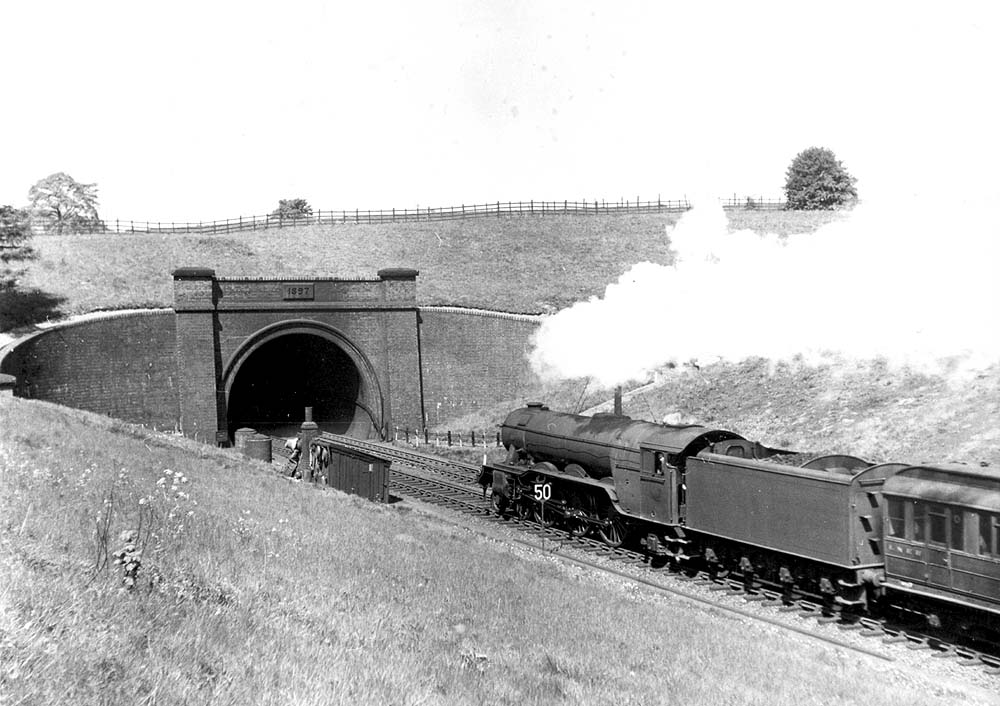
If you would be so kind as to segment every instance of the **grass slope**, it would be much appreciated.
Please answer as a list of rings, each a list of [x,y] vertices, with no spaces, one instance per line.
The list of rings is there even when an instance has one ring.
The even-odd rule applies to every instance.
[[[0,397],[0,704],[582,704],[918,704],[989,703],[983,693],[934,683],[933,678],[749,623],[691,607],[576,570],[547,557],[517,550],[406,507],[374,506],[339,493],[288,482],[261,465],[182,439],[153,435],[112,420],[39,402]],[[134,590],[121,589],[122,569],[107,560],[127,543],[120,533],[137,529],[141,565]]]
[[[626,216],[556,216],[485,218],[437,222],[310,226],[214,236],[167,234],[38,236],[32,241],[40,256],[30,263],[22,284],[63,300],[58,310],[66,315],[105,309],[173,305],[171,270],[184,266],[212,267],[222,277],[343,276],[371,275],[385,267],[401,266],[419,269],[418,294],[419,303],[478,306],[523,312],[550,311],[603,292],[605,286],[638,262],[670,263],[671,257],[664,229],[678,220],[680,213]],[[729,214],[733,227],[783,233],[809,231],[842,215],[832,212],[735,212]]]

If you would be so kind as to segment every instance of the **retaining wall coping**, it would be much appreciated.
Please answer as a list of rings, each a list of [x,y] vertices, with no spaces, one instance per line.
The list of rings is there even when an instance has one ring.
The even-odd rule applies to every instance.
[[[77,315],[64,319],[34,324],[34,330],[8,338],[0,334],[0,366],[7,356],[18,347],[28,341],[51,332],[98,321],[102,321],[131,318],[154,315],[176,314],[175,309],[165,307],[164,308],[119,310],[90,312],[85,314]]]
[[[544,314],[537,314],[505,312],[504,311],[442,305],[441,306],[434,305],[430,306],[418,306],[419,311],[462,314],[481,317],[530,322],[540,322],[545,318]]]
[[[328,276],[314,276],[307,274],[299,274],[281,278],[257,276],[259,277],[248,276],[234,277],[214,277],[217,282],[342,282],[346,281],[353,282],[379,282],[383,280],[377,276],[370,275],[330,277]]]

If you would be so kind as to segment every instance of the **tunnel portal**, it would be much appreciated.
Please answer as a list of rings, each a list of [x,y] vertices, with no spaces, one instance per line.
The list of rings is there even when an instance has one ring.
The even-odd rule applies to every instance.
[[[228,430],[231,439],[238,428],[248,427],[271,436],[294,437],[302,422],[305,407],[313,407],[313,419],[321,430],[339,434],[353,434],[371,429],[372,423],[362,401],[362,378],[352,359],[335,343],[321,336],[305,333],[290,333],[267,341],[249,355],[234,376],[228,399]]]
[[[376,277],[328,278],[313,276],[277,279],[249,277],[221,278],[210,268],[188,267],[174,270],[174,291],[179,425],[186,436],[223,445],[232,444],[236,430],[245,426],[273,436],[291,436],[300,429],[306,407],[313,407],[313,419],[322,430],[363,438],[385,438],[395,424],[419,426],[425,422],[415,270],[396,268],[381,269]]]

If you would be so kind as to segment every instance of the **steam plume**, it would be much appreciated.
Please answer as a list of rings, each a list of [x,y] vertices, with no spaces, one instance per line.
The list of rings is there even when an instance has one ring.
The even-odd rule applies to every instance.
[[[996,271],[1000,264],[1000,232],[996,213],[955,209],[942,216],[919,208],[878,208],[861,204],[847,218],[811,233],[781,237],[745,231],[729,232],[726,214],[715,202],[696,204],[668,235],[676,257],[672,267],[639,262],[606,289],[604,296],[575,304],[545,320],[536,335],[530,358],[534,370],[548,378],[590,377],[607,386],[638,378],[669,362],[740,360],[758,355],[780,361],[800,356],[812,362],[833,354],[861,359],[885,357],[892,363],[928,367],[945,358],[961,358],[967,366],[985,367],[1000,360],[1000,288]]]

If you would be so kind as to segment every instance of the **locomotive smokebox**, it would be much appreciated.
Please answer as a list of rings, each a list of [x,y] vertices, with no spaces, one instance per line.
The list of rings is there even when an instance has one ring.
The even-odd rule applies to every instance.
[[[616,386],[614,394],[614,406],[613,411],[616,416],[623,416],[622,387],[620,386]]]

